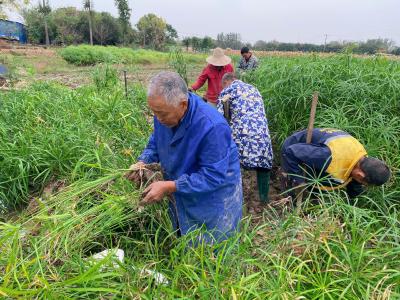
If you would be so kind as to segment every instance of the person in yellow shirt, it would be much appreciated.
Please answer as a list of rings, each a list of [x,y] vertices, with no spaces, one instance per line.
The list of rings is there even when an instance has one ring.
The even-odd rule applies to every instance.
[[[381,160],[367,156],[367,152],[361,143],[347,132],[337,129],[321,128],[317,128],[313,130],[311,143],[307,145],[306,140],[307,130],[297,132],[286,139],[282,147],[281,156],[281,163],[286,178],[287,188],[293,188],[307,182],[309,178],[321,178],[318,186],[320,190],[329,191],[345,188],[350,198],[356,197],[364,191],[364,186],[371,185],[379,186],[384,184],[389,180],[391,173],[389,167]]]

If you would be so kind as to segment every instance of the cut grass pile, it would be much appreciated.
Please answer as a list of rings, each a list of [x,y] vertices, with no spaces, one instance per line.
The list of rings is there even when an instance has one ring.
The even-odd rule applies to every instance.
[[[178,239],[173,232],[167,214],[165,203],[142,209],[138,207],[139,192],[121,176],[143,148],[151,129],[147,122],[143,88],[131,88],[129,100],[124,99],[123,88],[115,83],[114,73],[107,67],[100,67],[94,73],[95,84],[72,91],[60,86],[41,83],[22,91],[8,93],[1,99],[0,134],[1,199],[9,210],[29,200],[36,208],[5,219],[0,225],[0,296],[12,298],[63,299],[105,298],[110,299],[200,298],[223,299],[400,299],[400,226],[399,205],[400,193],[399,172],[399,65],[382,59],[359,60],[344,56],[325,58],[310,56],[299,58],[266,58],[257,72],[248,78],[258,86],[264,96],[274,138],[279,144],[291,131],[306,127],[312,91],[319,90],[320,98],[316,125],[346,129],[362,140],[370,153],[386,160],[391,165],[394,175],[391,183],[384,187],[372,189],[351,203],[342,192],[322,195],[318,205],[305,205],[304,214],[298,215],[290,210],[269,208],[258,225],[252,224],[250,219],[243,219],[241,232],[230,240],[219,245],[188,248],[188,244],[198,233]],[[119,264],[111,255],[92,264],[87,260],[92,254],[112,247],[125,250],[125,260]],[[72,183],[54,195],[40,196],[40,188],[56,178]],[[143,268],[163,273],[169,281],[166,285],[158,283]]]

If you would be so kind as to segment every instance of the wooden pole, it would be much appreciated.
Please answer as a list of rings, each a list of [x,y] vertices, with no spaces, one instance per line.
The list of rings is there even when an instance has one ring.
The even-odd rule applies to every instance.
[[[306,143],[309,144],[311,143],[315,120],[316,110],[318,102],[318,92],[314,92],[311,107],[310,116],[307,131],[306,139]],[[303,188],[297,197],[297,212],[300,212],[303,199],[303,194],[304,190]],[[305,178],[306,174],[304,174]]]
[[[314,127],[316,111],[317,106],[318,102],[318,92],[314,92],[313,97],[311,108],[310,117],[307,132],[306,142],[307,144],[311,143],[312,138],[312,134]]]
[[[124,72],[124,76],[125,92],[126,100],[128,100],[128,96],[127,83],[127,72],[126,70],[122,71]]]

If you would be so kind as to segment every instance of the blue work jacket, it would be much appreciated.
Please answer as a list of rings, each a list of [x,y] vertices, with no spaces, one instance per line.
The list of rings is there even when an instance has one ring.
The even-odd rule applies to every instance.
[[[173,128],[166,127],[154,117],[154,131],[150,138],[147,146],[139,158],[142,162],[149,163],[159,162],[163,170],[165,180],[175,181],[177,190],[174,194],[175,203],[170,203],[170,209],[173,225],[180,230],[181,234],[185,234],[192,230],[205,226],[207,230],[206,242],[211,239],[219,241],[224,239],[237,230],[242,212],[242,190],[239,157],[237,148],[231,136],[230,128],[221,114],[214,108],[206,103],[196,95],[189,93],[188,100],[188,109],[179,124]]]

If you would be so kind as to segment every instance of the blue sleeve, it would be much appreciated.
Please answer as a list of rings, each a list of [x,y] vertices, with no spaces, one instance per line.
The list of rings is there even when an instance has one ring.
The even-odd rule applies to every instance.
[[[220,124],[213,127],[204,137],[200,145],[198,153],[198,158],[200,167],[197,172],[190,174],[184,174],[175,181],[176,185],[177,193],[187,194],[212,192],[225,182],[230,161],[230,155],[232,139],[229,127],[225,124]]]
[[[138,159],[140,161],[142,161],[147,164],[153,163],[157,163],[160,161],[159,160],[156,143],[155,144],[154,132],[150,137],[150,138],[146,147],[141,154]]]
[[[317,172],[324,172],[330,164],[331,158],[331,153],[328,147],[324,145],[320,145],[301,143],[297,143],[288,147],[283,151],[282,156],[282,166],[286,173],[287,173],[297,182],[304,182],[304,165],[305,165],[311,168]]]

